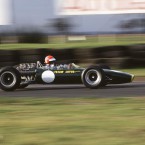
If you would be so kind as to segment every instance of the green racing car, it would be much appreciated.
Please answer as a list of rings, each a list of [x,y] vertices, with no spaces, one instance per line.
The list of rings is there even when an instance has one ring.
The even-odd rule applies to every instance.
[[[94,89],[105,86],[109,84],[116,84],[129,83],[133,81],[134,75],[127,73],[110,69],[108,66],[102,65],[92,65],[86,68],[81,67],[73,63],[62,65],[56,65],[52,68],[49,67],[49,68],[44,65],[39,61],[35,62],[37,63],[22,63],[18,65],[14,66],[7,66],[0,69],[0,88],[5,91],[13,91],[17,89],[24,88],[32,84],[47,84],[45,85],[54,84],[83,84],[88,88]]]

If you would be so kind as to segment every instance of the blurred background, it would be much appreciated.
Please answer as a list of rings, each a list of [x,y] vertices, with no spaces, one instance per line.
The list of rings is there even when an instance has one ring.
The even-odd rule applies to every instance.
[[[50,53],[56,57],[58,61],[67,63],[72,61],[81,64],[104,63],[113,67],[124,68],[144,67],[145,61],[145,39],[145,0],[129,0],[125,1],[117,0],[112,0],[110,3],[106,0],[38,0],[0,0],[0,56],[1,54],[0,62],[0,66],[11,65],[23,62],[33,62],[39,60],[43,61],[44,57]],[[25,53],[21,50],[25,49]]]
[[[0,67],[15,65],[20,63],[35,62],[39,60],[43,63],[45,56],[51,54],[57,59],[58,63],[76,63],[82,66],[86,66],[92,64],[104,64],[108,65],[112,68],[122,70],[140,77],[134,83],[125,85],[111,86],[97,90],[91,90],[85,89],[81,86],[62,86],[58,87],[52,86],[46,87],[33,86],[27,89],[14,92],[0,92],[0,145],[56,145],[145,145],[145,114],[144,83],[145,69],[145,0],[0,0]]]

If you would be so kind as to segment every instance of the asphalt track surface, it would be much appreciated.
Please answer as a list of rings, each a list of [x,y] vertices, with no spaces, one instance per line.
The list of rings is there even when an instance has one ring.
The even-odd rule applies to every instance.
[[[85,85],[31,85],[24,89],[19,89],[13,92],[5,92],[1,90],[0,91],[0,97],[41,97],[39,98],[45,97],[43,98],[50,97],[67,97],[65,98],[73,97],[77,98],[78,97],[116,97],[145,97],[145,82],[132,82],[134,83],[115,85],[109,85],[105,87],[97,89],[90,89],[83,86]]]

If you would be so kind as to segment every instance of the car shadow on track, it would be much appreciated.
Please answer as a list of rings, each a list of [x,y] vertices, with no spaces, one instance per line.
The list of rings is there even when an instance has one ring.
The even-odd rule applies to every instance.
[[[103,89],[114,89],[117,88],[115,89],[119,88],[117,89],[121,88],[119,89],[124,88],[140,88],[145,87],[145,83],[143,84],[144,83],[140,84],[120,84],[112,85],[108,85],[104,87],[100,88]]]
[[[42,87],[36,87],[30,88],[32,87],[28,88],[30,87],[23,89],[19,89],[16,91],[37,91],[50,90],[70,90],[83,89],[86,87],[82,86],[59,86],[61,87],[55,86],[57,87],[53,86],[54,87],[48,86],[46,87],[45,85],[44,88],[42,84]]]
[[[73,90],[90,89],[88,88],[87,88],[83,85],[75,85],[77,86],[73,85],[74,86],[70,85],[66,85],[56,86],[58,85],[54,86],[56,85],[50,86],[45,86],[41,85],[43,86],[35,86],[37,87],[33,86],[34,87],[29,86],[28,88],[22,89],[18,89],[17,91],[39,91],[52,90],[56,91],[57,90]],[[98,88],[97,90],[100,90],[105,89],[103,90],[112,89],[118,89],[127,88],[125,89],[130,88],[140,88],[145,87],[145,83],[138,83],[140,84],[136,83],[132,83],[134,84],[121,84],[117,85],[119,84],[113,85],[106,85],[108,86]],[[91,89],[94,90],[96,89]]]

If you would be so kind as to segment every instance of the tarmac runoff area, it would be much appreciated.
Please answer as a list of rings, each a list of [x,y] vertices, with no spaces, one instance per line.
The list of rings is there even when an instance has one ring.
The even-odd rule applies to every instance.
[[[95,89],[91,89],[87,88],[83,85],[31,85],[24,89],[19,89],[13,92],[5,92],[1,90],[0,91],[0,97],[38,97],[42,98],[42,97],[46,98],[53,97],[64,97],[68,98],[71,97],[75,98],[84,97],[98,97],[96,98],[105,97],[145,97],[145,81],[139,81],[135,79],[136,80],[132,83],[115,85],[107,85],[106,87]]]

